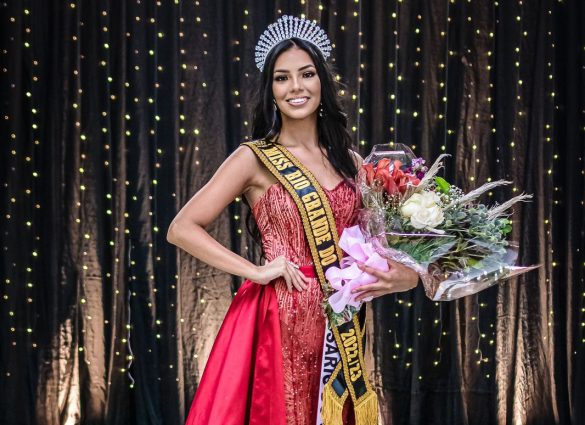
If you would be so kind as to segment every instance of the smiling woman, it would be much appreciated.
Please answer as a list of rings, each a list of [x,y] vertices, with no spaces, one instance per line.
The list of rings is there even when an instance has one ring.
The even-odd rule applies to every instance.
[[[214,345],[190,410],[187,425],[227,423],[234,424],[261,423],[298,425],[313,424],[339,425],[344,424],[369,425],[377,420],[377,399],[364,371],[363,326],[365,310],[353,321],[341,326],[328,324],[328,311],[322,303],[332,289],[324,277],[325,268],[340,264],[341,256],[337,235],[355,222],[359,201],[353,180],[362,159],[353,151],[345,114],[339,104],[335,79],[325,61],[328,52],[323,33],[313,22],[284,16],[277,23],[281,30],[261,39],[257,53],[262,74],[261,89],[254,115],[253,142],[244,143],[225,161],[212,178],[179,212],[169,228],[168,240],[210,265],[247,279],[234,298]],[[254,205],[253,216],[267,262],[261,266],[254,265],[219,244],[204,230],[235,197],[243,195],[248,205]],[[377,274],[380,295],[410,289],[416,285],[418,276],[408,268]]]
[[[281,112],[283,121],[294,119],[303,119],[315,115],[317,109],[320,105],[321,93],[321,83],[315,67],[308,53],[296,46],[279,55],[275,65],[274,77],[272,87],[276,106]]]

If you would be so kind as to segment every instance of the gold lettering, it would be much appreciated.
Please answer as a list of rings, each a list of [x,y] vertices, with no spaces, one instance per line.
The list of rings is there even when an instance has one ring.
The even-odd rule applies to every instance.
[[[358,364],[358,366],[350,368],[350,378],[352,382],[354,382],[358,380],[362,375],[362,372],[359,366]]]
[[[357,357],[352,360],[353,361],[348,361],[348,365],[351,366],[353,366],[359,363],[359,359]]]
[[[329,233],[327,233],[321,236],[316,236],[315,240],[317,245],[319,245],[327,241],[331,241],[331,234]],[[314,231],[314,235],[315,234],[318,232]]]
[[[305,188],[309,186],[310,184],[310,183],[307,179],[303,177],[303,179],[294,183],[293,186],[296,190],[300,190]]]
[[[318,196],[316,192],[310,192],[302,196],[302,198],[301,198],[304,203],[308,203],[316,199],[318,199]]]
[[[358,355],[359,353],[358,348],[356,331],[353,328],[348,331],[340,334],[348,362],[350,374],[350,379],[354,382],[362,376]]]
[[[342,339],[343,340],[354,335],[355,335],[355,330],[356,329],[352,328],[347,332],[341,333],[340,335]]]
[[[308,212],[309,220],[312,222],[314,221],[323,216],[323,220],[324,218],[326,221],[325,212],[323,208],[321,208],[319,209],[314,211],[310,211]],[[313,223],[311,223],[311,226],[314,227],[313,224]]]
[[[316,199],[318,200],[315,200],[308,202],[305,203],[305,206],[308,211],[311,211],[322,206],[321,200],[320,199]]]
[[[280,158],[282,159],[279,159],[277,164],[275,164],[276,168],[280,171],[282,171],[288,168],[293,167],[293,164],[285,158]]]
[[[337,256],[334,254],[320,261],[322,266],[326,266],[331,264],[335,262],[337,260]]]
[[[351,359],[357,358],[358,354],[357,345],[357,343],[355,343],[349,347],[346,347],[345,349],[347,356],[348,360],[353,360]]]
[[[314,232],[314,233],[319,229],[323,228],[324,226],[327,230],[329,229],[328,224],[327,217],[323,216],[320,218],[311,220],[311,226]],[[312,214],[310,211],[308,215]],[[324,212],[322,209],[320,210]]]
[[[283,157],[279,157],[279,158],[274,159],[273,158],[272,163],[277,166],[282,164],[288,162],[287,158]]]
[[[293,172],[288,174],[285,176],[287,180],[291,182],[291,183],[298,179],[298,178],[302,176],[302,174],[300,170],[297,170]]]
[[[267,156],[271,158],[276,157],[282,157],[284,156],[282,152],[277,148],[275,147],[271,147],[273,148],[265,149],[263,151]]]
[[[314,236],[317,237],[323,236],[324,234],[328,234],[330,235],[328,223],[325,224],[318,228],[314,228],[313,231]]]
[[[343,341],[344,347],[350,347],[351,345],[355,345],[357,339],[355,335],[352,335]]]
[[[280,171],[284,170],[288,168],[293,167],[293,164],[289,162],[276,166],[276,168]]]
[[[278,149],[274,148],[266,149],[265,148],[264,152],[274,166],[280,171],[292,167],[293,165]]]
[[[332,245],[331,246],[323,250],[319,251],[319,256],[323,259],[327,258],[332,255],[335,251],[335,247],[336,246]]]

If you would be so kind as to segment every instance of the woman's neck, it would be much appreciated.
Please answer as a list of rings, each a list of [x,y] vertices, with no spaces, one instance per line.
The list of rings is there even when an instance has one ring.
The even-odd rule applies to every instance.
[[[281,130],[277,141],[282,145],[288,148],[299,148],[301,147],[310,151],[319,148],[316,116],[311,116],[301,120],[297,120],[283,119]]]

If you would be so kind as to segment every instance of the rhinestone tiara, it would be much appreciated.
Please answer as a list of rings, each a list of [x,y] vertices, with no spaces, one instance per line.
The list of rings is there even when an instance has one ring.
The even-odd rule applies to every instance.
[[[329,57],[332,49],[331,44],[324,30],[319,27],[315,22],[306,19],[285,15],[269,26],[260,37],[255,49],[255,59],[256,65],[261,72],[264,68],[266,57],[273,48],[282,41],[292,38],[298,38],[311,43],[319,49],[325,59]]]

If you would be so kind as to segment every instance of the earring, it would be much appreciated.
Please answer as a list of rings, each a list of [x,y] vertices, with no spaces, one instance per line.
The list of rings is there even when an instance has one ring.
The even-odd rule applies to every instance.
[[[325,113],[323,108],[322,101],[320,104],[319,111],[318,113],[320,118],[321,118],[325,117]]]
[[[276,128],[278,117],[278,110],[276,102],[274,98],[273,99],[273,108],[272,121],[271,128],[274,129]]]

